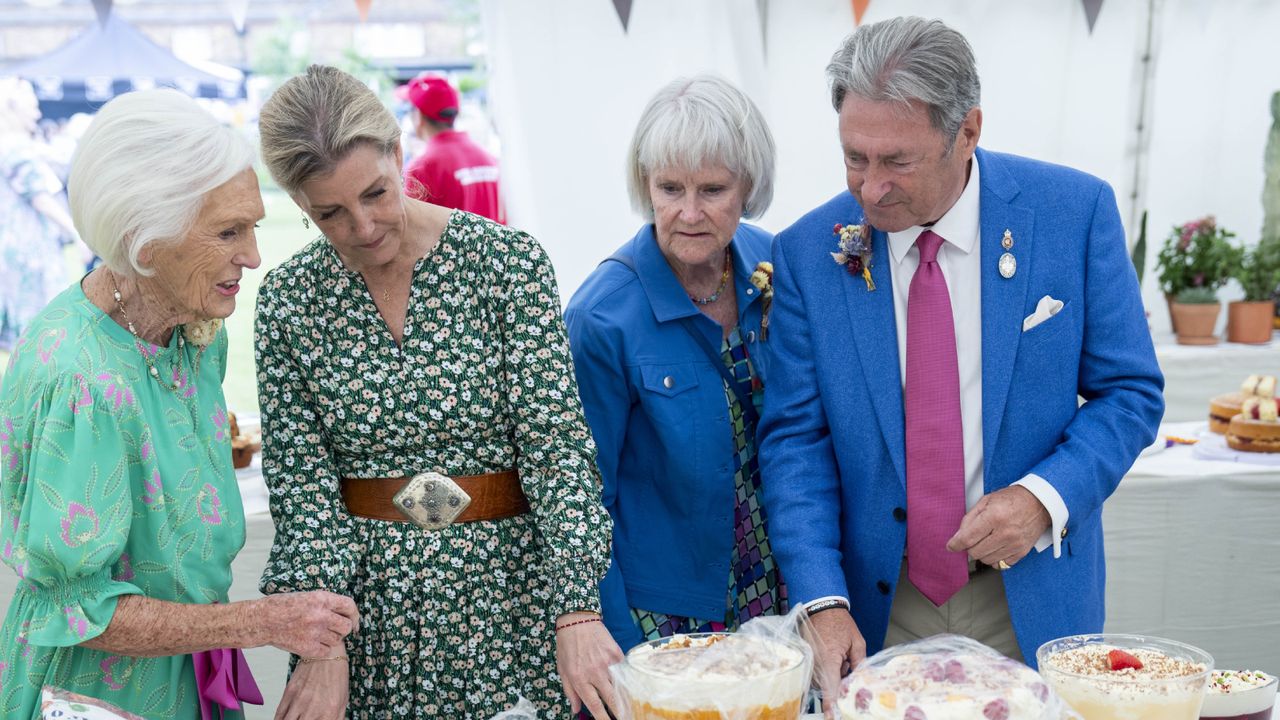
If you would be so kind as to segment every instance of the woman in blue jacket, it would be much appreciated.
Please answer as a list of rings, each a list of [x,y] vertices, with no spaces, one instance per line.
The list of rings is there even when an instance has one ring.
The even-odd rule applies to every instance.
[[[595,270],[569,302],[566,319],[579,387],[589,425],[598,444],[604,503],[614,519],[613,559],[600,588],[605,623],[622,649],[674,633],[733,629],[753,616],[786,612],[785,589],[768,544],[765,513],[760,504],[755,430],[767,374],[763,354],[768,312],[771,234],[740,221],[763,213],[772,199],[775,146],[763,116],[747,96],[722,78],[702,76],[674,81],[659,91],[644,110],[630,146],[627,183],[633,206],[651,221]]]

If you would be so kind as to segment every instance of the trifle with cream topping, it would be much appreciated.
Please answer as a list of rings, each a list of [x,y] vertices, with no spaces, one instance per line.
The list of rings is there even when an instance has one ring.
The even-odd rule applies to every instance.
[[[612,667],[616,685],[634,720],[794,720],[800,715],[802,702],[809,687],[812,663],[811,652],[802,641],[750,634],[702,633],[675,635],[669,638],[643,643],[628,652],[624,662]]]
[[[1186,644],[1160,638],[1131,635],[1099,634],[1066,637],[1043,644],[1036,654],[1040,672],[1059,695],[1087,720],[1198,720],[1213,664],[1213,658],[1202,650]]]
[[[1277,678],[1262,672],[1252,671],[1214,670],[1211,676],[1208,690],[1200,714],[1200,720],[1270,720],[1277,695]]]

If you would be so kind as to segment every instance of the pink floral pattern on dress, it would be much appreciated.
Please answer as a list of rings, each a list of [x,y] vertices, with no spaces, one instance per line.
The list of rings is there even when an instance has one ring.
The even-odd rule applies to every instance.
[[[144,481],[144,489],[143,502],[147,505],[153,505],[163,500],[163,486],[160,475],[159,470],[153,470],[151,479]]]
[[[83,614],[77,606],[66,606],[64,610],[69,628],[79,636],[77,637],[84,638],[87,632],[87,621]]]
[[[71,502],[68,506],[66,515],[61,522],[61,538],[67,546],[73,548],[81,545],[94,537],[99,532],[99,522],[97,514],[93,509],[76,502]]]
[[[0,426],[0,465],[5,465],[8,471],[13,472],[20,468],[22,455],[32,447],[28,441],[19,443],[16,439],[12,419],[6,416]]]
[[[48,364],[54,353],[62,343],[66,336],[66,328],[51,328],[40,334],[37,344],[36,352],[38,356],[43,364]]]
[[[114,410],[119,411],[122,405],[133,406],[134,398],[132,391],[123,377],[109,373],[102,373],[97,376],[97,380],[106,383],[106,388],[103,396],[106,401],[113,402]]]
[[[224,409],[219,405],[215,405],[214,411],[210,417],[216,429],[215,438],[219,443],[229,439],[229,426],[228,417]]]
[[[122,690],[125,686],[123,682],[117,682],[114,672],[114,666],[120,663],[124,659],[117,655],[112,655],[102,660],[99,666],[102,672],[102,679],[103,683],[113,690]],[[127,664],[121,669],[123,670],[121,679],[127,681],[129,671]]]
[[[112,579],[119,582],[128,582],[133,580],[135,576],[132,566],[130,557],[128,553],[123,553],[118,562],[118,568]]]
[[[221,524],[222,519],[220,507],[221,501],[218,495],[218,490],[210,484],[206,483],[197,497],[197,511],[202,520],[208,524],[215,525]]]
[[[79,414],[84,408],[92,406],[93,400],[87,383],[82,375],[76,373],[75,377],[79,384],[79,393],[71,399],[71,410],[73,414]]]

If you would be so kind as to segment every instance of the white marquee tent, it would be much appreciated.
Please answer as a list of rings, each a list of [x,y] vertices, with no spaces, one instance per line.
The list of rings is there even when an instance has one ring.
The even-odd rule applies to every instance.
[[[1263,152],[1271,123],[1270,96],[1280,88],[1280,64],[1274,50],[1280,30],[1280,4],[1271,0],[1104,0],[1091,33],[1081,0],[872,0],[862,20],[868,23],[902,13],[941,18],[966,35],[974,46],[983,83],[983,146],[1074,166],[1104,178],[1114,186],[1131,236],[1143,209],[1150,210],[1147,272],[1144,291],[1155,329],[1168,328],[1153,269],[1155,252],[1172,225],[1210,213],[1247,243],[1256,242],[1262,226]],[[676,76],[715,72],[742,86],[762,108],[778,141],[779,157],[775,202],[758,224],[775,232],[843,187],[842,165],[823,70],[838,41],[855,27],[850,0],[633,0],[626,30],[611,0],[483,0],[496,126],[504,141],[504,174],[512,222],[538,236],[553,255],[565,300],[597,263],[633,234],[641,220],[627,205],[623,167],[626,146],[641,108],[654,91]]]

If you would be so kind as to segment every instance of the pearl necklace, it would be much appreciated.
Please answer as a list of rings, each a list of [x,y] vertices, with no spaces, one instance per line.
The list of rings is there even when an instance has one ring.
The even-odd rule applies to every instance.
[[[144,342],[139,335],[125,308],[120,290],[112,276],[111,281],[113,288],[113,297],[129,331],[135,337],[135,344],[147,365],[150,376],[164,387],[172,392],[176,393],[185,385],[181,381],[170,383],[161,378],[159,371],[150,355],[143,346]],[[201,361],[205,347],[201,346],[198,350],[191,378],[198,376]],[[185,347],[185,339],[181,327],[179,327],[177,344],[181,352]]]
[[[726,288],[731,274],[731,258],[730,251],[727,247],[725,250],[724,267],[719,286],[713,294],[703,298],[699,298],[689,294],[690,300],[698,305],[707,305],[717,301]]]

